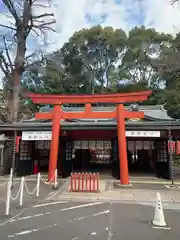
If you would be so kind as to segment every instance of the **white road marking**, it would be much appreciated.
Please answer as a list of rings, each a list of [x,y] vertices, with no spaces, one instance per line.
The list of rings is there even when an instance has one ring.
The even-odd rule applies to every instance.
[[[96,235],[96,232],[92,232],[91,235]]]
[[[51,200],[60,192],[56,191],[58,192],[53,192],[51,195],[46,197],[46,200]]]
[[[13,238],[17,236],[22,236],[30,234],[34,232],[37,232],[52,228],[63,225],[67,223],[72,223],[72,222],[81,220],[89,218],[96,216],[103,215],[101,214],[105,214],[108,212],[106,211],[102,212],[100,212],[98,213],[85,216],[84,217],[76,218],[69,220],[65,223],[61,223],[57,224],[57,223],[50,225],[44,226],[40,228],[34,229],[27,229],[23,231],[17,233],[11,234],[13,235],[8,235],[8,238]]]
[[[92,216],[98,216],[103,214],[110,213],[110,210],[107,210],[102,212],[96,213]]]
[[[12,235],[8,235],[8,238],[13,238],[17,236],[20,236],[29,234],[33,232],[37,232],[39,230],[37,229],[32,229],[30,230],[26,230]]]
[[[26,208],[24,209],[14,216],[6,221],[0,224],[0,228],[1,227],[8,223],[14,219],[18,217],[24,213],[28,208]]]
[[[54,205],[62,203],[66,203],[69,201],[59,201],[57,202],[46,203],[42,204],[34,205],[33,208],[43,207],[47,206]]]
[[[13,219],[8,222],[14,222],[24,220],[38,217],[46,215],[48,215],[52,212],[45,212],[47,213],[42,213],[34,215],[22,217],[23,218]]]
[[[50,196],[55,193],[53,192],[51,192],[47,195]]]
[[[67,208],[61,209],[61,211],[66,211],[75,209],[87,207],[96,205],[103,204],[103,202],[96,202],[98,203],[94,202],[96,203],[91,203],[87,204],[79,205]]]

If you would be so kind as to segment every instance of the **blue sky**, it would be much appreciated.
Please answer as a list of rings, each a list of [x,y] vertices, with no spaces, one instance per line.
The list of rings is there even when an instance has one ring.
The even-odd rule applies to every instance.
[[[63,45],[74,32],[83,28],[88,28],[94,25],[100,24],[103,26],[111,26],[115,28],[121,28],[127,32],[134,27],[143,25],[154,28],[158,31],[168,33],[175,34],[180,31],[180,9],[177,5],[173,7],[170,4],[170,0],[77,0],[68,0],[64,1],[58,0],[52,0],[54,4],[52,8],[57,20],[56,29],[57,30],[55,34],[49,34],[50,41],[52,49],[56,49]]]
[[[154,27],[156,30],[173,34],[180,31],[180,10],[178,6],[172,7],[170,4],[170,0],[77,0],[51,0],[52,4],[49,8],[43,9],[35,9],[36,12],[40,11],[40,12],[44,11],[53,12],[58,23],[53,27],[56,29],[56,33],[48,33],[47,40],[50,44],[46,50],[57,49],[61,47],[63,43],[67,41],[70,36],[76,31],[82,28],[90,27],[94,25],[100,24],[103,26],[111,26],[115,28],[121,28],[127,32],[135,26],[145,25],[147,27]],[[0,1],[0,9],[1,13],[0,18],[1,23],[6,23],[6,20],[2,13],[5,9],[1,0]],[[29,42],[34,49],[36,47],[38,39],[37,37]],[[41,0],[41,4],[49,2],[46,0]],[[20,0],[13,0],[14,3]]]
[[[48,32],[45,37],[48,44],[44,46],[38,38],[33,36],[30,37],[28,43],[28,51],[31,52],[39,49],[40,47],[45,52],[50,52],[58,49],[71,37],[74,32],[84,28],[88,28],[94,25],[100,24],[103,26],[111,26],[115,28],[121,28],[128,33],[129,30],[134,27],[143,25],[154,28],[158,31],[168,33],[175,34],[180,31],[180,7],[177,5],[173,7],[170,4],[170,0],[51,0],[52,5],[44,9],[37,8],[33,10],[35,13],[54,12],[57,23],[53,26],[56,32]],[[0,24],[9,24],[10,17],[5,16],[4,11],[5,10],[1,1],[0,4]],[[47,4],[48,0],[39,0],[43,5],[43,2]],[[12,52],[12,57],[15,50],[13,47]],[[1,34],[3,29],[0,26],[0,32]],[[14,2],[18,2],[20,0],[13,0]]]

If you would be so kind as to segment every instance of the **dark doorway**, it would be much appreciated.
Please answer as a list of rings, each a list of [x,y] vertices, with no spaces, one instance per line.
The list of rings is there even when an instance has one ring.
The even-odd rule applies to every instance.
[[[128,140],[127,143],[128,162],[129,170],[130,174],[148,174],[155,175],[156,169],[155,171],[156,165],[156,152],[155,148],[154,141],[150,140]]]
[[[100,141],[96,140],[98,141],[80,141],[74,142],[73,157],[73,171],[76,172],[97,172],[104,173],[111,172],[112,167],[111,150],[111,142],[109,141]]]
[[[130,173],[145,173],[143,174],[150,173],[155,174],[155,162],[153,157],[155,154],[154,155],[155,150],[150,150],[152,151],[145,149],[141,149],[136,151],[136,154],[132,154],[132,152],[128,150],[128,161],[129,169]]]
[[[41,141],[35,141],[35,144],[33,158],[34,162],[37,162],[38,166],[39,173],[40,172],[47,173],[48,171],[49,163],[50,145],[50,141],[47,141],[43,140]]]
[[[156,159],[157,157],[156,166],[156,176],[160,178],[170,179],[170,172],[169,159],[168,148],[168,144],[167,140],[159,140],[157,141],[156,142]]]
[[[87,149],[76,149],[75,152],[73,162],[73,170],[77,172],[81,172],[83,171],[85,172],[90,171],[90,167],[91,155],[89,150]]]

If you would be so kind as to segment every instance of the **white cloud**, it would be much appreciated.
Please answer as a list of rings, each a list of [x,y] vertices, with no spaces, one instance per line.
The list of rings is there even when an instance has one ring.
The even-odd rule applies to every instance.
[[[79,1],[72,0],[68,0],[64,1],[54,0],[53,2],[55,7],[53,8],[57,21],[57,33],[49,34],[51,41],[51,45],[52,49],[57,49],[61,47],[64,42],[68,41],[69,37],[71,37],[74,32],[83,28],[89,27],[92,25],[86,21],[87,13],[93,21],[93,25],[95,22],[96,24],[100,23],[104,26],[111,26],[115,28],[121,28],[127,32],[136,25],[141,25],[143,24],[148,27],[152,27],[159,31],[167,33],[174,34],[180,31],[180,8],[177,4],[171,7],[170,0],[102,0],[77,0]],[[101,22],[102,16],[106,16],[104,22]]]
[[[102,24],[102,26],[111,26],[115,28],[123,28],[126,32],[130,29],[136,25],[141,25],[143,24],[148,27],[152,27],[159,31],[174,34],[180,31],[180,7],[176,4],[174,7],[170,5],[170,0],[77,0],[63,0],[65,1],[57,0],[51,0],[52,4],[51,8],[45,9],[46,13],[52,11],[55,15],[57,22],[54,27],[55,27],[56,33],[51,32],[47,33],[47,37],[49,45],[44,47],[45,52],[49,52],[58,49],[71,37],[74,32],[79,30],[83,28],[87,28],[95,24]],[[5,24],[7,20],[4,16],[0,15],[0,23]],[[87,15],[93,21],[91,22],[87,22]],[[42,2],[46,2],[46,0],[36,0]],[[102,16],[104,17],[104,21],[102,23]],[[36,45],[36,42],[33,43]],[[1,79],[1,73],[0,76]]]
[[[143,3],[143,9],[145,17],[145,19],[144,24],[148,27],[154,27],[157,31],[161,31],[167,33],[173,34],[173,35],[178,32],[180,32],[180,5],[176,3],[173,7],[170,3],[170,0],[144,0]]]

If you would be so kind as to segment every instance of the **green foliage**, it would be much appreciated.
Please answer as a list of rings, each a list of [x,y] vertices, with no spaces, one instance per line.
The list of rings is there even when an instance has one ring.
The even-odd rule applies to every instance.
[[[153,29],[146,29],[143,25],[140,29],[136,27],[129,32],[129,36],[126,48],[126,51],[122,59],[122,63],[119,67],[119,71],[123,73],[124,77],[130,80],[131,83],[144,82],[148,85],[152,84],[159,80],[159,76],[155,70],[152,63],[154,58],[158,58],[162,51],[162,50],[166,44],[172,41],[172,36],[157,32]]]
[[[106,74],[112,66],[118,59],[125,47],[127,39],[127,37],[124,31],[120,29],[119,30],[115,30],[111,27],[102,28],[101,26],[97,26],[90,29],[83,29],[75,33],[70,39],[68,43],[65,43],[62,49],[62,53],[64,58],[63,64],[64,63],[66,71],[73,75],[73,79],[79,78],[85,81],[83,84],[86,84],[90,92],[92,93],[96,92],[96,86],[100,86],[101,91],[103,91],[105,86],[109,86],[109,81],[108,74]],[[107,82],[105,82],[104,77],[105,73]]]
[[[77,94],[96,93],[105,93],[128,92],[141,91],[149,89],[153,90],[153,94],[145,104],[162,104],[167,109],[170,116],[176,118],[180,118],[180,64],[180,33],[174,38],[170,35],[158,32],[153,29],[147,29],[143,26],[133,28],[128,35],[121,29],[115,29],[108,27],[95,26],[89,29],[83,29],[73,34],[69,41],[64,44],[62,48],[43,59],[35,70],[29,70],[23,80],[23,86],[32,91],[41,93],[66,94],[79,93]]]

